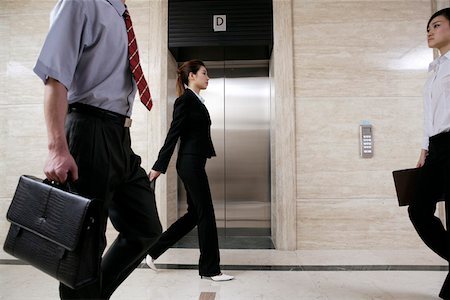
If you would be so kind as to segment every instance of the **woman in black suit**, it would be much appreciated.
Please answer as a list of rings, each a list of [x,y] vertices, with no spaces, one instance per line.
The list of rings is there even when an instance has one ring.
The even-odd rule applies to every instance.
[[[164,144],[160,151],[157,159],[149,175],[151,181],[156,179],[161,173],[165,173],[177,142],[180,139],[177,163],[177,172],[183,183],[186,191],[188,208],[186,213],[167,229],[150,249],[147,256],[146,261],[150,268],[156,270],[153,261],[184,236],[197,226],[200,252],[199,267],[199,273],[202,278],[209,278],[215,281],[224,281],[233,279],[235,277],[221,273],[219,264],[220,260],[217,231],[213,205],[207,175],[205,171],[206,160],[216,155],[210,135],[211,120],[207,109],[203,103],[204,99],[199,95],[200,91],[207,88],[209,78],[204,63],[198,60],[192,60],[184,63],[178,70],[177,89],[178,97],[174,104],[173,119]]]

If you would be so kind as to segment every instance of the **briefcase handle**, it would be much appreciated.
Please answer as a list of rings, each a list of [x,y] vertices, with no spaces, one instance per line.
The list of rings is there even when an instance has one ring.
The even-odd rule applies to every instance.
[[[43,180],[43,184],[44,183],[53,187],[69,192],[74,194],[78,194],[76,191],[75,187],[74,189],[72,178],[70,173],[68,173],[68,175],[67,179],[65,183],[61,183],[47,179],[47,178]]]

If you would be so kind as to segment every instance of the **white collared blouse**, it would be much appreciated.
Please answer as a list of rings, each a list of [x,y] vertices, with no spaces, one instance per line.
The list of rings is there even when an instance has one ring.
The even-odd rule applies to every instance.
[[[442,132],[450,131],[450,52],[447,53],[436,59],[429,65],[429,69],[430,75],[424,87],[423,97],[424,99],[424,132],[422,145],[423,149],[428,150],[429,141],[429,137],[433,136]]]

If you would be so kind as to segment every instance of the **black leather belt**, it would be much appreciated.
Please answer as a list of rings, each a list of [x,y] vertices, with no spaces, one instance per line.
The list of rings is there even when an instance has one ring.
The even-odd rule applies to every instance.
[[[69,104],[69,113],[74,112],[95,116],[104,120],[111,121],[120,125],[124,127],[131,127],[132,119],[120,114],[99,108],[89,105],[79,103]]]

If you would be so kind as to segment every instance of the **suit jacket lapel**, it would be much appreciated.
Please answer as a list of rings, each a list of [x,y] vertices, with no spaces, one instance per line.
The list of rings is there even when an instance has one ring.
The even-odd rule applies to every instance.
[[[197,106],[201,107],[205,114],[209,124],[211,125],[211,121],[209,112],[207,108],[195,94],[192,90],[188,89],[185,90],[189,93],[189,94],[194,102],[194,105]]]

